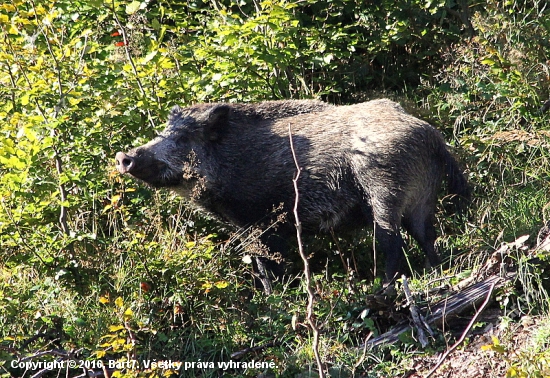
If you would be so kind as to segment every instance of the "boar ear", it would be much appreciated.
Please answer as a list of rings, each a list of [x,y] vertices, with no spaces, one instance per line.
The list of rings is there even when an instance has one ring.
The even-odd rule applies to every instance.
[[[203,131],[205,139],[212,141],[218,140],[223,134],[225,129],[228,122],[231,109],[229,105],[216,105],[205,112],[201,118],[203,125]]]

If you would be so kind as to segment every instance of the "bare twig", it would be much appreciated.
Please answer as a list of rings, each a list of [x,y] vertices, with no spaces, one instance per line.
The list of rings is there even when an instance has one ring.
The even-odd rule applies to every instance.
[[[24,362],[29,361],[33,359],[49,355],[53,356],[62,357],[67,359],[72,357],[75,353],[74,352],[70,352],[60,349],[50,349],[52,350],[48,350],[34,353],[34,354],[24,357],[18,360],[18,362]]]
[[[245,354],[251,353],[258,352],[268,348],[280,345],[280,342],[272,341],[265,344],[253,347],[246,348],[242,350],[240,350],[231,354],[231,359],[238,359],[242,358]]]
[[[68,214],[68,209],[65,205],[67,201],[67,191],[61,177],[63,172],[63,167],[61,158],[56,148],[52,146],[54,153],[55,164],[59,179],[59,185],[58,185],[60,193],[61,201],[59,219],[60,226],[62,230],[65,235],[69,235],[70,233],[67,220]]]
[[[128,337],[131,342],[132,348],[131,353],[132,353],[131,357],[128,352],[128,359],[131,360],[136,360],[137,358],[136,351],[135,347],[137,343],[137,340],[133,330],[127,321],[124,321],[124,326],[128,332]]]
[[[298,180],[300,176],[301,169],[297,159],[294,147],[292,135],[292,127],[290,122],[288,127],[289,133],[289,138],[291,151],[296,168],[296,173],[293,179],[293,183],[295,192],[295,201],[293,211],[295,219],[295,225],[297,232],[298,249],[304,265],[304,275],[306,288],[308,295],[307,313],[306,318],[311,328],[313,335],[313,350],[318,368],[319,378],[324,378],[325,374],[324,367],[319,352],[319,330],[315,321],[313,312],[314,310],[314,292],[311,281],[311,275],[308,258],[304,250],[301,236],[302,232],[302,226],[299,218],[298,211],[299,199]]]
[[[471,329],[477,320],[477,319],[489,302],[493,292],[496,282],[493,282],[489,290],[485,300],[481,306],[473,317],[461,336],[459,340],[450,348],[443,354],[438,358],[438,362],[436,364],[428,373],[424,378],[429,378],[442,364],[447,357],[459,346],[463,343],[468,333]]]
[[[373,255],[373,276],[376,277],[377,277],[377,258],[376,239],[376,222],[374,222],[373,225],[373,235],[372,239]]]
[[[355,370],[365,361],[367,356],[367,352],[368,342],[373,335],[373,332],[370,332],[365,339],[363,346],[363,350],[362,354],[360,358],[354,365],[353,369],[353,373],[355,373]]]
[[[114,19],[116,23],[123,38],[125,54],[134,74],[135,79],[142,96],[145,103],[147,103],[147,96],[139,76],[136,66],[132,57],[129,50],[128,44],[128,40],[127,36],[126,31],[119,19],[116,12],[116,6],[114,0],[113,0],[112,5],[112,10]],[[146,110],[149,122],[154,129],[155,126],[149,109],[147,106]]]

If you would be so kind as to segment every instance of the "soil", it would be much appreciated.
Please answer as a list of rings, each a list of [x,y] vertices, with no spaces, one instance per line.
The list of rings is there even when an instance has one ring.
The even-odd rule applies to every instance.
[[[537,330],[537,319],[526,315],[518,322],[505,327],[500,323],[489,322],[482,330],[466,339],[465,343],[451,353],[429,378],[500,378],[505,377],[510,367],[510,361],[518,361],[517,352],[530,346],[533,332]],[[428,357],[420,357],[414,360],[414,366],[405,377],[410,378],[425,378],[431,370],[435,367],[442,352]],[[481,347],[493,345],[493,337],[496,337],[505,348],[504,352],[498,352],[492,349],[485,349]],[[497,315],[501,311],[497,309],[489,311],[485,318]]]

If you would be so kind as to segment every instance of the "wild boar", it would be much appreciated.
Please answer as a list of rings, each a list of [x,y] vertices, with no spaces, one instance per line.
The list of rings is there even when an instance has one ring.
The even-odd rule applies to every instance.
[[[362,228],[374,225],[377,248],[386,256],[386,280],[391,280],[404,266],[404,244],[400,232],[401,226],[416,240],[433,266],[440,262],[434,246],[436,238],[435,217],[437,197],[444,178],[447,182],[447,192],[460,201],[469,198],[468,184],[457,163],[447,150],[442,135],[431,125],[406,113],[400,105],[385,98],[348,106],[335,106],[312,100],[269,101],[253,104],[235,104],[213,103],[173,109],[164,132],[150,142],[127,153],[116,153],[116,166],[120,173],[127,173],[156,188],[167,187],[190,199],[200,207],[223,218],[238,227],[256,225],[268,219],[274,208],[281,205],[282,211],[291,214],[295,198],[293,180],[296,170],[289,135],[290,125],[295,156],[302,170],[298,181],[299,201],[298,214],[305,234],[313,234],[348,228]],[[271,252],[283,252],[285,241],[296,232],[291,218],[287,223],[264,235],[263,240]],[[269,284],[261,259],[258,263],[262,281],[268,292]]]

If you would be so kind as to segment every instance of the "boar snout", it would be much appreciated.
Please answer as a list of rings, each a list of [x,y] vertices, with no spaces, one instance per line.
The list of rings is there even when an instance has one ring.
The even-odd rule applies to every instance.
[[[122,174],[129,174],[151,186],[156,187],[170,187],[180,185],[183,177],[177,170],[172,169],[164,161],[158,158],[158,155],[146,148],[137,148],[127,153],[121,152],[117,152],[115,156],[115,162],[117,170]]]
[[[134,157],[132,157],[122,152],[118,152],[115,157],[116,163],[116,167],[119,172],[123,174],[126,173],[130,173],[132,169],[133,169],[135,165],[135,161]]]

